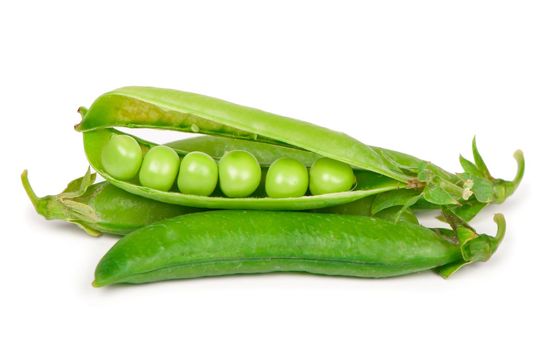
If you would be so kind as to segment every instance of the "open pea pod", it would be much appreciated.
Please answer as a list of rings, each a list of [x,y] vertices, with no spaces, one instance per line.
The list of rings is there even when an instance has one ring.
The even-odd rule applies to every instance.
[[[404,154],[366,145],[347,135],[308,123],[201,95],[173,90],[147,87],[126,87],[101,95],[88,110],[81,109],[83,120],[75,128],[84,133],[84,143],[87,156],[92,166],[111,183],[129,192],[168,203],[205,208],[238,209],[303,210],[338,205],[376,194],[402,188],[417,188],[423,200],[438,206],[458,205],[472,195],[471,187],[475,180],[447,172],[432,164]],[[359,182],[354,190],[340,193],[284,199],[270,198],[243,198],[205,197],[158,191],[139,186],[136,182],[119,181],[106,174],[102,166],[100,156],[104,146],[116,127],[165,129],[220,136],[235,139],[243,139],[276,145],[301,151],[338,160],[348,164],[355,168],[385,177],[380,183],[367,184]],[[147,141],[138,139],[145,152],[153,144]]]

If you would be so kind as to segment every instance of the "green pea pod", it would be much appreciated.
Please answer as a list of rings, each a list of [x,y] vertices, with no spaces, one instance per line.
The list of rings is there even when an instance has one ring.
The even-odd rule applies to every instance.
[[[119,235],[123,235],[147,225],[160,221],[164,219],[204,210],[205,209],[180,206],[160,202],[126,192],[107,182],[94,183],[97,174],[91,174],[89,170],[83,177],[71,181],[63,192],[57,195],[48,195],[40,198],[36,195],[30,184],[26,169],[21,176],[22,184],[37,212],[49,220],[60,220],[75,224],[93,236],[98,236],[104,233]],[[324,213],[371,216],[370,208],[374,198],[373,196],[342,205],[316,210]],[[400,220],[417,223],[417,219],[413,211],[407,211]],[[391,217],[387,210],[377,214],[387,219]]]
[[[494,252],[483,244],[473,246],[471,255],[461,251],[469,246],[466,242],[464,247],[447,235],[414,224],[402,222],[396,223],[380,219],[358,216],[294,212],[239,211],[223,210],[191,214],[177,217],[144,227],[124,237],[113,246],[100,261],[96,269],[93,285],[97,287],[120,283],[144,283],[165,280],[239,274],[278,272],[305,272],[315,274],[377,278],[402,275],[455,264],[480,255],[482,260]],[[479,235],[469,243],[484,236]]]
[[[169,218],[202,210],[202,209],[167,204],[131,194],[120,189],[106,182],[94,184],[96,175],[88,171],[85,176],[72,181],[62,193],[54,196],[49,195],[41,198],[36,195],[29,182],[26,169],[21,176],[22,183],[37,212],[49,220],[61,220],[75,224],[94,237],[104,233],[123,235],[141,227]]]
[[[344,134],[304,122],[205,96],[173,90],[145,87],[126,87],[104,94],[96,100],[89,110],[82,108],[83,121],[75,128],[84,132],[84,144],[88,158],[95,169],[113,184],[133,193],[169,203],[202,207],[231,209],[238,208],[299,210],[325,207],[344,203],[377,193],[384,192],[403,187],[416,188],[423,192],[423,199],[439,206],[454,204],[458,205],[473,193],[468,185],[469,179],[462,176],[449,173],[434,165],[405,154],[366,145]],[[312,152],[315,158],[320,155],[339,160],[356,168],[376,173],[391,179],[389,184],[363,192],[359,186],[353,191],[328,195],[287,200],[283,199],[253,198],[242,199],[207,198],[149,190],[134,183],[115,180],[103,172],[100,157],[100,153],[109,136],[108,132],[100,132],[118,126],[125,127],[142,127],[175,130],[259,141]],[[495,192],[498,198],[486,198],[490,201],[504,200],[509,193],[502,188]],[[146,140],[139,140],[145,151],[151,145]],[[484,163],[480,161],[480,169],[486,169]]]
[[[88,111],[84,111],[84,117],[77,129],[84,132],[84,144],[87,156],[91,164],[102,176],[113,184],[131,193],[169,203],[195,207],[229,209],[307,210],[338,205],[379,193],[399,188],[404,185],[398,180],[407,181],[409,177],[371,148],[346,135],[307,123],[215,99],[199,95],[171,90],[139,87],[121,88],[98,98]],[[102,149],[113,133],[111,128],[117,126],[163,128],[180,131],[195,132],[264,141],[274,143],[288,144],[345,162],[356,167],[386,175],[387,181],[373,188],[363,188],[361,184],[351,191],[314,196],[307,196],[295,198],[227,198],[216,196],[208,197],[153,190],[134,183],[114,179],[103,170],[100,157]],[[150,144],[140,139],[144,152],[149,148]]]

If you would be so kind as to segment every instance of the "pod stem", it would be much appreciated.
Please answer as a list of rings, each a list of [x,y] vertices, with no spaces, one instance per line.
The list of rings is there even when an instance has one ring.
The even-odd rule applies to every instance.
[[[492,242],[494,242],[494,250],[491,252],[493,253],[495,252],[500,244],[503,240],[505,236],[506,230],[506,221],[504,215],[500,213],[496,213],[494,216],[494,220],[497,225],[497,231],[496,236],[492,238]]]
[[[517,150],[513,156],[517,163],[517,171],[515,176],[513,180],[506,183],[506,197],[510,196],[518,187],[522,181],[525,169],[525,161],[523,153],[521,150]]]
[[[33,205],[36,211],[42,215],[44,215],[43,210],[43,203],[41,198],[37,196],[32,187],[28,179],[28,170],[26,169],[22,172],[21,176],[21,180],[26,193]]]

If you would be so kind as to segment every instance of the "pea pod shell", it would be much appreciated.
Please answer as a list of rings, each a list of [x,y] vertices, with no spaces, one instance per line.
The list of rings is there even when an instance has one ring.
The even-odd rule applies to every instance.
[[[460,248],[432,231],[421,226],[403,222],[396,223],[370,217],[291,212],[236,211],[211,211],[177,217],[147,226],[119,240],[102,259],[96,268],[94,286],[102,286],[118,283],[143,283],[163,280],[237,274],[277,272],[304,272],[316,274],[377,278],[401,275],[430,269],[461,260]]]
[[[92,105],[77,128],[80,132],[117,126],[157,128],[216,135],[223,135],[239,138],[262,139],[266,141],[283,143],[298,147],[348,164],[363,169],[372,171],[403,182],[411,179],[394,164],[370,147],[345,134],[309,123],[202,95],[169,89],[136,86],[121,88],[102,95]]]

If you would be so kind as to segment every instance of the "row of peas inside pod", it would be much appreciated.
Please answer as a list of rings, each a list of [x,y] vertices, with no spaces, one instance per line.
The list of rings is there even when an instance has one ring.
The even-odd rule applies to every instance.
[[[211,196],[218,186],[225,197],[238,198],[251,196],[259,187],[262,177],[262,170],[258,161],[251,153],[243,150],[234,150],[225,153],[218,163],[209,155],[198,151],[191,152],[180,158],[175,149],[162,145],[154,146],[144,154],[138,142],[132,136],[113,134],[103,150],[101,156],[105,171],[114,178],[126,181],[138,178],[139,185],[161,191],[170,191],[176,182],[178,189],[181,193],[202,196]],[[301,163],[294,159],[284,157],[275,160],[267,170],[265,178],[265,192],[269,198],[287,198],[304,196],[308,191],[313,195],[350,191],[355,185],[355,176],[351,166],[329,158],[316,159],[309,170]]]

